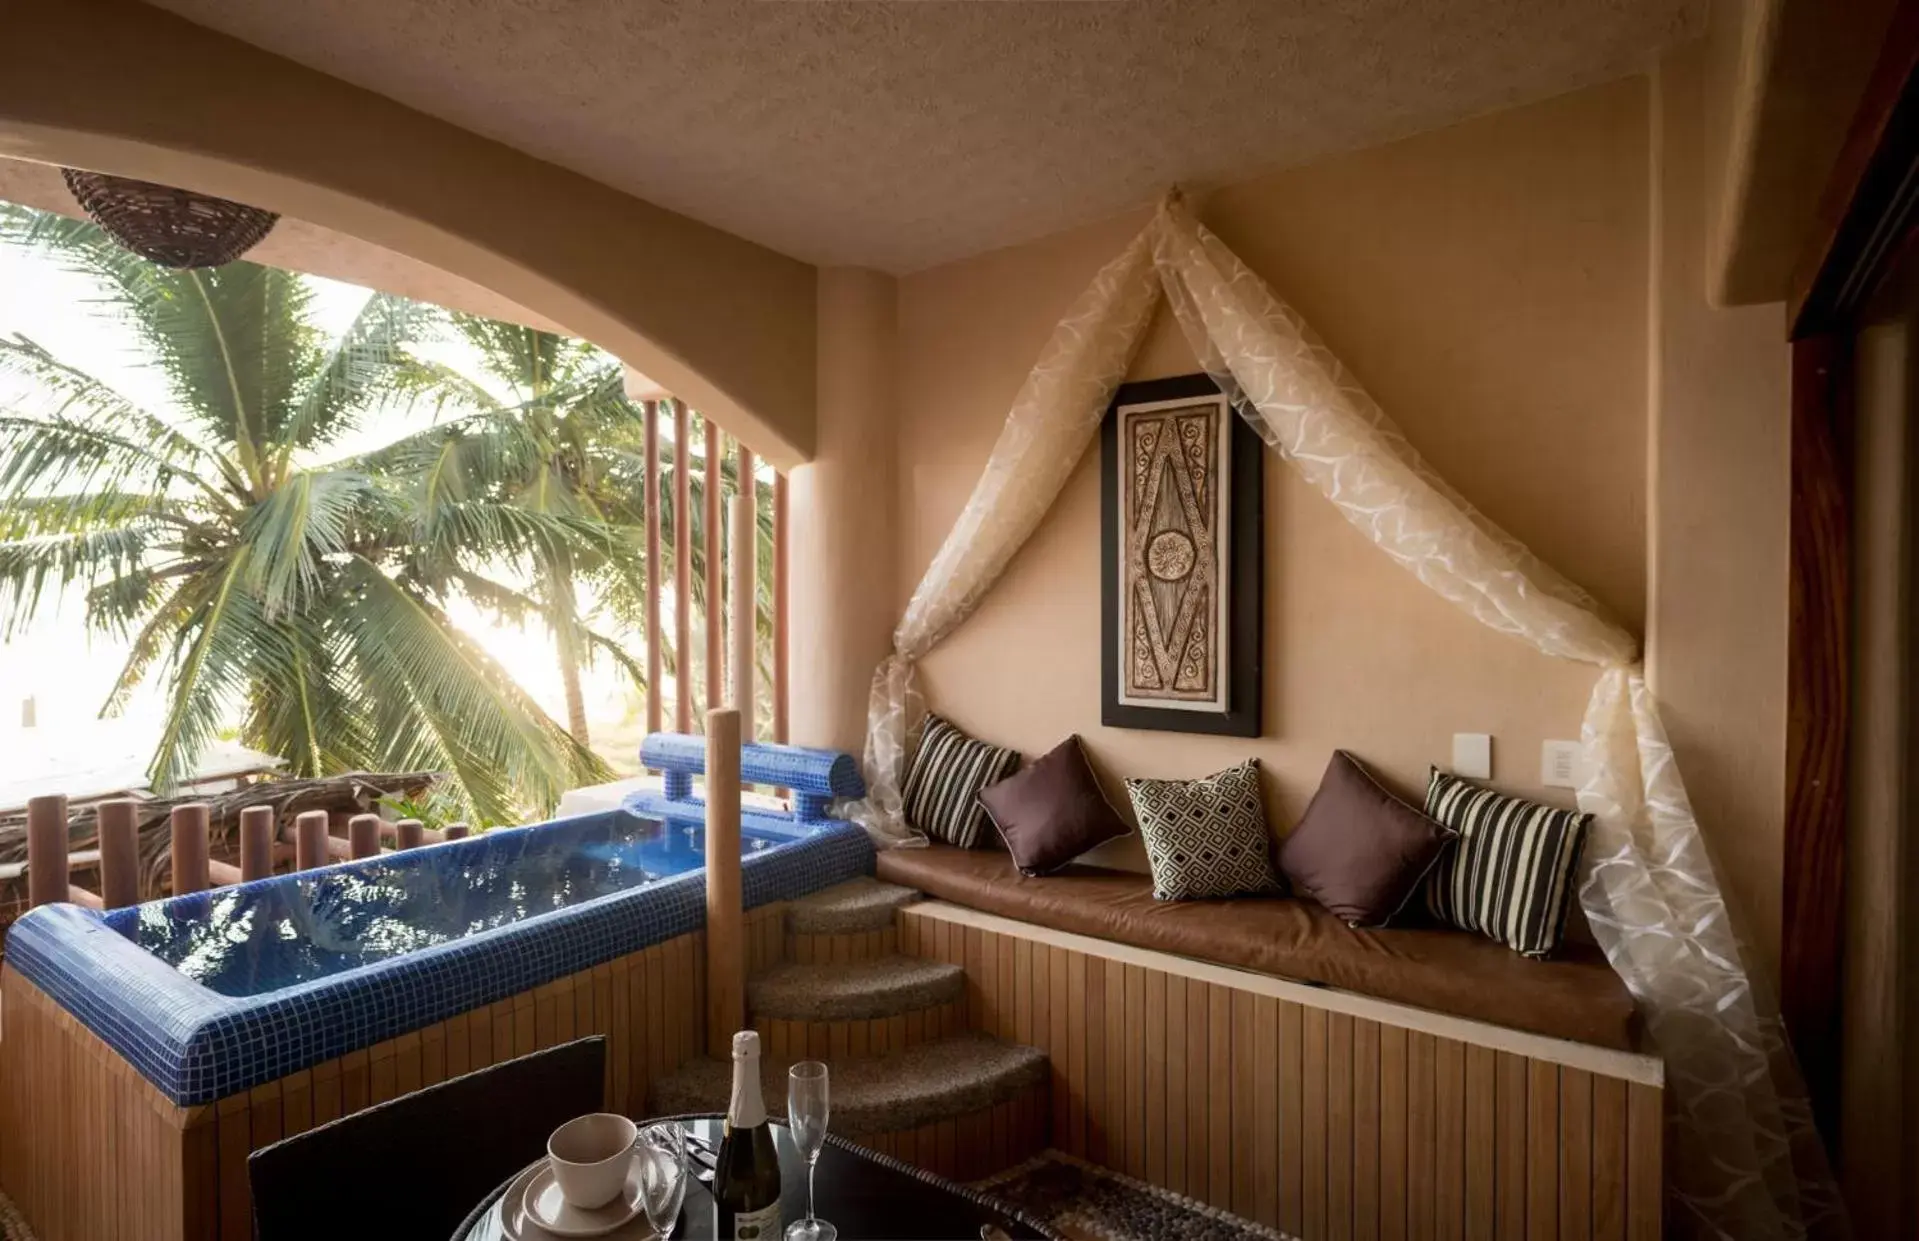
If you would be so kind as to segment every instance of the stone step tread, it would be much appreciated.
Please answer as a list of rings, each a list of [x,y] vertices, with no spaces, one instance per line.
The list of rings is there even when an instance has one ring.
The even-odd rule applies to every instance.
[[[885,929],[893,925],[895,911],[922,898],[917,890],[882,882],[870,877],[859,877],[795,900],[789,905],[787,915],[788,929],[797,934],[851,934]]]
[[[883,1057],[830,1063],[830,1131],[845,1135],[895,1132],[958,1117],[1011,1100],[1049,1077],[1047,1057],[1041,1050],[969,1033],[918,1045]],[[658,1114],[722,1111],[731,1095],[731,1062],[701,1057],[655,1083],[652,1104]],[[764,1101],[770,1114],[780,1117],[785,1112],[787,1072],[793,1062],[762,1059]]]
[[[836,963],[786,963],[775,966],[749,980],[746,1003],[753,1016],[802,1021],[838,1021],[893,1017],[957,1000],[964,993],[965,969],[955,964],[895,955]]]

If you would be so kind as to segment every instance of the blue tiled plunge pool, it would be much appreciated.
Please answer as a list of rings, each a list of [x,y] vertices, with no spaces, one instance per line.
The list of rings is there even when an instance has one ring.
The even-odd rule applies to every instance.
[[[469,937],[609,896],[639,889],[703,867],[700,829],[665,824],[621,811],[554,822],[538,830],[489,833],[442,865],[342,867],[227,890],[197,899],[155,903],[105,914],[106,924],[193,981],[221,995],[239,998],[261,995]],[[794,833],[744,830],[743,857],[799,840]]]
[[[6,943],[5,964],[111,1047],[172,1102],[185,1108],[210,1103],[506,999],[696,932],[705,925],[705,810],[690,789],[700,764],[699,738],[649,738],[649,765],[667,773],[667,793],[637,797],[628,808],[518,828],[100,914],[71,904],[42,905],[15,921]],[[743,815],[741,881],[745,909],[791,899],[873,870],[873,847],[860,827],[825,816],[830,800],[864,791],[851,759],[843,754],[748,744],[741,763],[749,781],[793,788],[797,812]]]

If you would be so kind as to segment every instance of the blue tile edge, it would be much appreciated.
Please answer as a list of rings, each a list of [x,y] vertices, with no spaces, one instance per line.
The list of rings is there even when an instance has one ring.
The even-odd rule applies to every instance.
[[[114,1049],[177,1106],[199,1106],[704,927],[705,877],[702,868],[635,891],[618,893],[312,982],[245,999],[227,998],[197,984],[111,929],[100,914],[67,904],[42,906],[17,919],[7,937],[6,962]],[[792,899],[874,870],[875,846],[858,825],[829,820],[793,841],[746,856],[741,863],[745,908]],[[434,848],[455,849],[482,842],[477,839]],[[341,867],[386,865],[370,860]],[[174,901],[205,900],[192,894]]]

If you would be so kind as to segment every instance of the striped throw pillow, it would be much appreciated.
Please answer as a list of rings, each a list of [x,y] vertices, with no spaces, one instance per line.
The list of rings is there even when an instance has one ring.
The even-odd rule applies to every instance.
[[[921,739],[910,766],[904,790],[904,814],[907,822],[935,839],[964,848],[974,848],[982,839],[986,813],[977,796],[982,790],[1014,773],[1021,761],[1018,752],[976,740],[943,718],[929,714]]]
[[[1546,958],[1560,945],[1566,914],[1574,897],[1572,884],[1591,816],[1507,796],[1436,769],[1431,771],[1425,805],[1427,815],[1460,833],[1457,843],[1435,866],[1427,883],[1427,906],[1436,918],[1462,929],[1482,933],[1529,957]]]

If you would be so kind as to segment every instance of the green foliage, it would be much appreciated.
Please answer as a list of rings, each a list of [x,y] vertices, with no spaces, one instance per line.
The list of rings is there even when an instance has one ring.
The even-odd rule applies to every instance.
[[[503,614],[537,610],[580,652],[597,652],[632,670],[618,644],[590,627],[555,583],[571,573],[612,591],[646,589],[634,523],[633,408],[618,392],[617,365],[578,341],[457,317],[454,330],[491,341],[484,356],[538,380],[519,400],[498,402],[484,385],[423,360],[408,346],[445,325],[433,309],[376,294],[339,341],[328,341],[313,322],[311,286],[297,275],[240,262],[202,272],[165,270],[125,253],[90,224],[0,206],[0,242],[48,254],[98,284],[101,310],[128,326],[172,397],[166,413],[147,409],[24,337],[0,338],[0,637],[16,633],[63,589],[83,588],[88,625],[129,641],[132,650],[104,710],[116,710],[149,675],[163,677],[169,709],[150,775],[169,788],[237,712],[242,740],[285,757],[296,775],[319,775],[350,768],[450,771],[457,814],[487,824],[550,808],[564,789],[604,777],[604,766],[537,707],[506,671],[447,621],[446,604],[462,593]],[[335,446],[376,417],[449,407],[466,411],[384,449],[347,458]],[[527,574],[541,587],[537,598],[514,584]]]
[[[496,546],[529,572],[525,589],[462,567],[442,582],[509,623],[540,620],[555,634],[556,654],[573,705],[579,702],[579,669],[606,659],[644,694],[646,669],[598,626],[602,620],[627,631],[642,630],[648,590],[644,510],[646,410],[625,396],[618,361],[579,340],[469,315],[448,314],[444,328],[478,360],[478,376],[420,363],[409,375],[415,395],[466,410],[353,463],[370,474],[408,477],[421,541],[435,564],[467,564],[462,548]],[[688,538],[695,607],[705,612],[704,572],[711,533],[703,528],[707,477],[702,424],[694,415],[694,441],[683,459],[663,426],[660,446],[662,559],[671,568],[678,539]],[[759,595],[756,617],[762,651],[771,650],[772,516],[770,487],[758,490]],[[679,651],[670,625],[662,625],[663,666],[672,675],[693,675],[690,652]],[[687,470],[692,530],[677,530],[671,498],[680,470]],[[719,484],[725,493],[737,491],[737,458],[722,459]],[[580,744],[586,744],[585,721],[576,713],[569,725]]]

